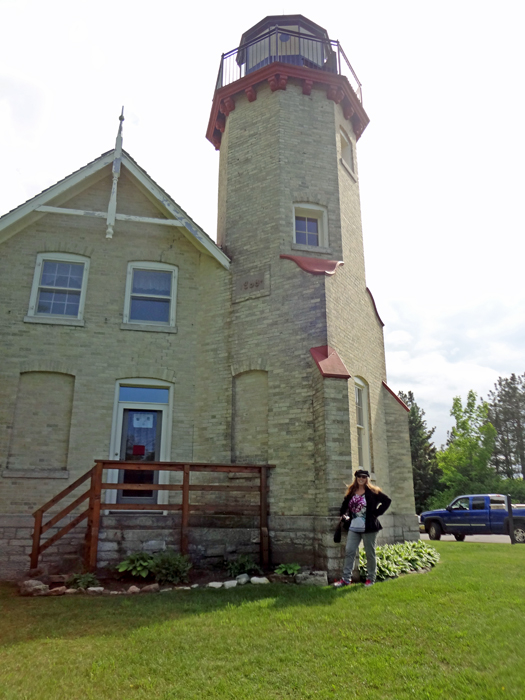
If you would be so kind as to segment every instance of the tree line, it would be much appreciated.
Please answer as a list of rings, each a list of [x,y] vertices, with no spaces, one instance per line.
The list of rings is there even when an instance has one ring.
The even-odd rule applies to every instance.
[[[455,423],[447,435],[447,443],[438,450],[431,440],[436,428],[428,428],[425,417],[425,411],[418,406],[412,392],[399,391],[399,396],[409,408],[409,429],[416,509],[417,513],[446,506],[453,498],[461,494],[494,492],[506,494],[510,493],[514,501],[525,502],[525,373],[521,376],[513,374],[507,378],[499,377],[486,401],[471,390],[464,404],[459,396],[453,399],[451,415]]]

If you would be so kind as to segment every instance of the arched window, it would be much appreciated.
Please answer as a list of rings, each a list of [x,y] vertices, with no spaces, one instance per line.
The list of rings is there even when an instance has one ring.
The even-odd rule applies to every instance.
[[[356,416],[357,439],[358,455],[358,467],[367,470],[371,470],[370,447],[369,412],[369,398],[368,387],[363,380],[355,377],[355,394]]]

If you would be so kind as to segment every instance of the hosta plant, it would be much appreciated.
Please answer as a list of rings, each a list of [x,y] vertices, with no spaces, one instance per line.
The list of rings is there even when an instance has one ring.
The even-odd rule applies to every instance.
[[[300,572],[301,566],[297,563],[290,563],[286,564],[282,563],[275,569],[275,573],[279,575],[294,575]]]
[[[117,571],[121,573],[127,572],[131,574],[132,576],[145,578],[152,573],[154,560],[153,556],[145,552],[137,552],[131,554],[117,566]]]
[[[69,588],[73,588],[80,589],[78,588],[86,589],[90,587],[98,587],[100,584],[96,576],[92,573],[75,573],[68,579],[66,583]]]
[[[401,574],[434,566],[439,560],[439,553],[430,545],[422,541],[417,541],[383,545],[376,548],[377,570],[377,581],[398,577]],[[366,578],[366,554],[364,550],[359,551],[359,566],[361,578]]]

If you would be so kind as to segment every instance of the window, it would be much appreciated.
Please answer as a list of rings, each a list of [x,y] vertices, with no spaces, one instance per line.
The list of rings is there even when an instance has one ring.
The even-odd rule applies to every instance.
[[[368,404],[368,391],[366,385],[361,381],[356,378],[355,383],[356,424],[357,430],[358,463],[358,467],[364,469],[369,470],[370,466],[369,427],[369,422],[368,415],[369,411]]]
[[[341,161],[344,166],[350,171],[352,175],[355,175],[354,163],[353,146],[352,142],[345,132],[341,129],[340,134]]]
[[[89,259],[83,256],[69,254],[51,253],[49,254],[38,254],[35,269],[28,313],[25,320],[42,322],[59,323],[69,323],[82,322],[89,265]]]
[[[485,498],[483,497],[473,497],[471,500],[471,509],[474,510],[484,510],[486,509]]]
[[[467,497],[462,497],[453,502],[451,506],[452,510],[469,510],[469,498]]]
[[[124,324],[157,326],[169,328],[175,326],[176,296],[178,267],[161,263],[141,262],[132,262],[128,266],[124,314]]]
[[[297,246],[312,248],[322,248],[327,246],[327,239],[326,210],[318,206],[307,204],[298,204],[294,206],[294,244]]]
[[[490,497],[490,509],[493,510],[505,510],[506,508],[506,501],[505,497],[501,496],[496,496],[498,497]]]

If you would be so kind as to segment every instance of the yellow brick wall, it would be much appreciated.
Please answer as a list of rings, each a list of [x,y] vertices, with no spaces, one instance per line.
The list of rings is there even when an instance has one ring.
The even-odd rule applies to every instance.
[[[74,381],[67,452],[67,468],[70,482],[88,470],[96,458],[108,459],[109,453],[116,380],[124,378],[151,378],[172,382],[174,395],[171,459],[178,461],[211,458],[211,444],[219,462],[229,457],[229,436],[224,432],[231,409],[231,377],[225,354],[228,348],[224,337],[228,327],[230,283],[228,272],[213,259],[200,253],[177,228],[117,221],[113,240],[106,239],[104,219],[47,214],[2,244],[0,279],[6,312],[0,319],[3,359],[0,368],[0,471],[0,513],[29,514],[69,483],[61,479],[12,478],[7,458],[10,448],[16,452],[20,440],[19,421],[13,427],[20,377],[38,377],[47,382],[47,395],[41,401],[52,410],[57,399],[48,377],[68,375]],[[86,255],[90,259],[83,327],[25,323],[37,253],[64,252]],[[176,333],[121,330],[128,262],[138,260],[168,263],[179,267],[178,283]],[[119,212],[154,217],[160,212],[138,189],[124,170],[119,182],[118,199]],[[62,205],[78,209],[105,210],[112,182],[108,176]],[[40,437],[36,436],[33,462],[30,458],[25,466],[29,469],[39,457]],[[205,385],[206,401],[198,383],[200,375]],[[31,435],[32,425],[28,419],[27,436]],[[24,467],[17,458],[17,469]]]

